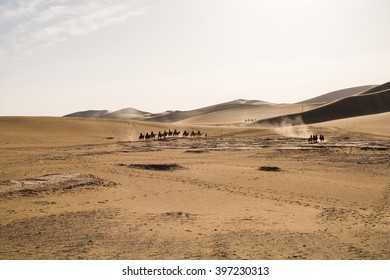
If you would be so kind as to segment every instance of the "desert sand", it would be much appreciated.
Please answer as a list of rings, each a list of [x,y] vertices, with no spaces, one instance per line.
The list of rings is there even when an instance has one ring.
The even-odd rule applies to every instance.
[[[0,117],[0,259],[276,259],[361,259],[390,259],[390,112],[371,112],[354,117],[342,116],[343,111],[337,111],[334,119],[325,122],[297,123],[274,126],[260,120],[246,123],[244,119],[254,115],[265,118],[307,110],[306,117],[321,111],[327,104],[285,105],[240,101],[191,112],[177,112],[169,115],[170,123],[139,120],[126,120],[50,117]],[[202,131],[202,137],[170,137],[160,140],[138,141],[139,132],[161,131],[169,129]],[[325,134],[325,142],[309,144],[306,138],[312,134]],[[359,95],[341,98],[341,104],[359,103]],[[337,109],[337,101],[331,100],[326,110]]]

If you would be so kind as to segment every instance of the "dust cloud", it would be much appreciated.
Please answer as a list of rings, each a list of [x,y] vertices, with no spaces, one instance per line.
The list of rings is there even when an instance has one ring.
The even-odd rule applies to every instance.
[[[276,132],[286,137],[299,138],[306,138],[313,134],[311,130],[309,129],[300,116],[299,117],[289,118],[284,118],[277,127],[274,128],[275,132]]]

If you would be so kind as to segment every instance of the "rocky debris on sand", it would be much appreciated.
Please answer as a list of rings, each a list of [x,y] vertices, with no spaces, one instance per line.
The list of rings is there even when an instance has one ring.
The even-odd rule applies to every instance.
[[[12,180],[4,181],[0,182],[0,194],[1,196],[13,194],[18,193],[25,195],[31,195],[42,192],[49,191],[65,190],[74,188],[78,187],[91,186],[111,186],[116,184],[102,179],[90,174],[74,173],[72,174],[47,174],[40,177],[30,178],[18,180]]]

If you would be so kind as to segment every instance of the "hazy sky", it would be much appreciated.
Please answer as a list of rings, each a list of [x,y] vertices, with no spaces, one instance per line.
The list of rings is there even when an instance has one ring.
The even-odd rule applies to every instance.
[[[0,115],[49,115],[58,116],[77,111],[92,109],[116,110],[129,107],[152,112],[158,112],[172,109],[187,110],[241,98],[261,100],[278,103],[288,103],[297,102],[335,90],[355,86],[384,83],[390,80],[390,0],[166,0],[95,0],[0,0]]]

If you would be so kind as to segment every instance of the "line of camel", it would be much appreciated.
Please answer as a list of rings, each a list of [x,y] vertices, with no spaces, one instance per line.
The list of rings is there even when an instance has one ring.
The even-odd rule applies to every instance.
[[[152,140],[156,139],[156,136],[159,140],[164,139],[170,137],[174,138],[179,137],[181,132],[176,130],[177,129],[171,130],[169,129],[168,131],[164,130],[164,132],[159,131],[156,135],[152,130],[149,134],[147,131],[145,135],[141,132],[138,138],[139,141],[143,141]],[[203,134],[198,130],[196,133],[193,129],[191,132],[184,130],[184,131],[181,136],[185,138],[189,136],[192,137],[201,137]],[[204,133],[204,137],[207,137],[207,134],[205,134]]]

